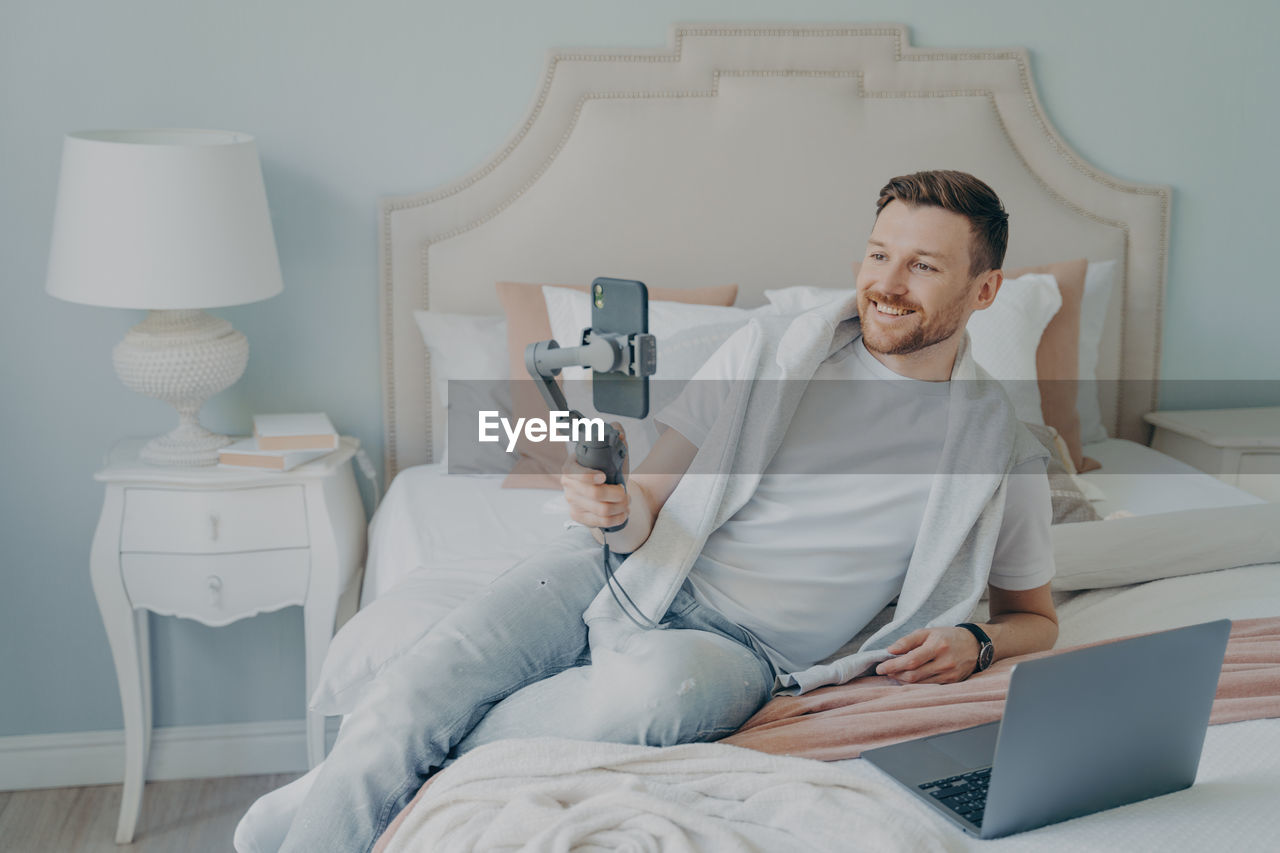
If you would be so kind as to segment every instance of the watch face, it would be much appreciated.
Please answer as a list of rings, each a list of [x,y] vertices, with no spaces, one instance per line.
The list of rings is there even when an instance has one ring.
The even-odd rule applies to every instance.
[[[978,671],[986,670],[993,663],[994,655],[994,646],[989,643],[982,645],[978,658]]]

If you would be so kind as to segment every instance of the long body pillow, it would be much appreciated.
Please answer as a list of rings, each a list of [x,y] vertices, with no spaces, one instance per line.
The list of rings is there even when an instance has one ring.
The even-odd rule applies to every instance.
[[[1280,562],[1280,504],[1266,503],[1252,505],[1199,509],[1054,526],[1051,531],[1057,572],[1051,586],[1058,591],[1112,587],[1261,563]]]

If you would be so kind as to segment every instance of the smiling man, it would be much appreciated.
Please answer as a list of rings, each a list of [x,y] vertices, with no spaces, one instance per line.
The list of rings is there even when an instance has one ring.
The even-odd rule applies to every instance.
[[[792,676],[830,656],[901,592],[916,547],[939,532],[921,529],[934,487],[949,478],[942,457],[950,420],[960,419],[949,387],[971,313],[990,307],[1000,290],[1009,216],[992,188],[970,174],[935,170],[893,178],[879,193],[876,218],[856,279],[857,330],[818,364],[780,443],[745,505],[709,534],[687,577],[696,600],[747,630],[768,657],[784,686],[805,684]],[[958,682],[1000,658],[1050,648],[1058,632],[1049,586],[1053,565],[1049,533],[1051,506],[1043,458],[1031,458],[1011,467],[1002,520],[984,576],[989,583],[990,619],[984,625],[932,626],[909,632],[886,649],[897,657],[879,664],[876,671],[906,682]],[[609,527],[630,519],[608,542],[616,551],[631,552],[647,541],[656,517],[723,413],[725,392],[750,356],[748,331],[731,337],[699,372],[684,395],[656,417],[669,426],[626,488],[597,484],[595,473],[573,466],[563,485],[575,518],[588,526]],[[992,405],[1011,405],[999,390]]]
[[[1001,268],[1008,238],[1008,216],[997,196],[985,183],[963,172],[935,171],[894,178],[881,191],[877,204],[877,217],[857,279],[857,302],[864,346],[876,359],[899,375],[925,381],[949,380],[969,315],[992,304],[1003,282]],[[908,681],[955,681],[969,676],[972,651],[992,658],[977,665],[984,669],[993,659],[1051,648],[1057,636],[1057,622],[1048,583],[1017,591],[1000,587],[999,563],[990,589],[992,618],[985,629],[928,629],[910,634],[888,648],[902,657],[881,664],[876,671]],[[1015,469],[1011,483],[1029,503],[1020,509],[1011,495],[999,546],[1019,537],[1024,546],[1017,560],[1041,564],[1052,575],[1048,530],[1051,511],[1044,477],[1033,476],[1040,470],[1038,463],[1026,463],[1022,470]],[[978,632],[990,635],[984,644]]]
[[[960,172],[925,172],[893,179],[881,192],[854,299],[798,317],[757,318],[727,339],[694,378],[724,382],[694,382],[657,418],[668,427],[625,485],[604,485],[602,474],[567,461],[562,480],[571,515],[580,525],[552,547],[520,563],[449,615],[383,672],[344,725],[284,843],[286,851],[365,851],[433,770],[472,747],[501,738],[547,736],[656,745],[716,739],[733,732],[777,690],[804,691],[876,671],[904,682],[958,682],[1002,657],[1050,648],[1057,634],[1048,583],[1054,571],[1049,540],[1050,506],[1043,450],[1018,422],[1001,388],[974,364],[965,344],[967,317],[991,304],[1000,289],[1008,219],[994,191]],[[608,537],[611,564],[642,617],[629,616],[602,572],[601,530],[626,524]],[[850,655],[839,651],[896,598],[893,619]],[[729,454],[736,477],[689,475],[693,463]],[[982,625],[962,623],[988,585],[991,617]]]

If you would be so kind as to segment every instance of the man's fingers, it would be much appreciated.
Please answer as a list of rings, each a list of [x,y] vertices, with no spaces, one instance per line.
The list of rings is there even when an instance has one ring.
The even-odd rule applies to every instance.
[[[592,527],[603,528],[612,527],[623,523],[627,518],[625,511],[611,514],[591,513],[586,514],[584,518],[588,525]]]
[[[923,646],[928,641],[929,633],[928,629],[921,629],[904,636],[888,647],[886,651],[899,656],[887,661],[883,662],[876,667],[876,674],[889,675],[912,668],[932,658],[934,653]]]
[[[934,650],[926,645],[894,659],[884,662],[877,667],[877,673],[884,675],[892,675],[919,668],[934,658]]]
[[[592,478],[587,478],[562,475],[560,483],[567,497],[574,496],[594,499],[598,497],[602,499],[605,494],[622,490],[621,486],[613,486],[607,485],[602,482],[597,482]]]
[[[929,631],[926,629],[921,629],[910,633],[901,638],[889,646],[886,650],[893,654],[901,654],[919,646],[925,642],[929,636]]]
[[[908,683],[942,683],[948,680],[948,675],[954,667],[951,663],[936,658],[909,671],[900,673],[897,678]]]
[[[575,499],[581,501],[591,501],[610,504],[624,503],[628,498],[625,488],[618,484],[605,485],[586,482],[571,478],[562,482],[566,495],[566,499]]]
[[[586,526],[606,528],[618,526],[625,522],[629,515],[629,496],[622,484],[602,484],[604,475],[600,472],[582,468],[586,475],[565,474],[560,477],[566,501],[569,505],[571,519]]]
[[[590,493],[580,494],[573,494],[571,488],[566,487],[566,500],[569,505],[572,517],[578,522],[592,526],[598,526],[593,523],[593,519],[610,518],[615,523],[629,514],[629,502],[625,493],[620,490],[607,492],[600,497]]]
[[[570,455],[562,466],[560,474],[582,479],[590,479],[597,478],[602,483],[604,479],[604,473],[596,469],[587,468],[578,463],[574,457]]]

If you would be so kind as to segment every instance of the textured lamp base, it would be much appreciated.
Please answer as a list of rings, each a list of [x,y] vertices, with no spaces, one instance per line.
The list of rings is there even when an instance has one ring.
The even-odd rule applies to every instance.
[[[140,453],[142,459],[153,464],[199,466],[217,464],[219,449],[230,443],[230,438],[206,430],[198,422],[199,409],[208,398],[234,384],[244,372],[248,358],[248,340],[226,321],[199,310],[152,310],[141,323],[131,329],[113,351],[113,361],[121,381],[132,390],[170,403],[177,409],[180,420],[178,427],[166,435],[153,439]]]
[[[218,464],[218,450],[232,443],[230,437],[212,432],[202,427],[194,417],[188,420],[184,416],[179,426],[166,435],[153,438],[139,451],[139,458],[148,463],[158,465],[200,466]]]

